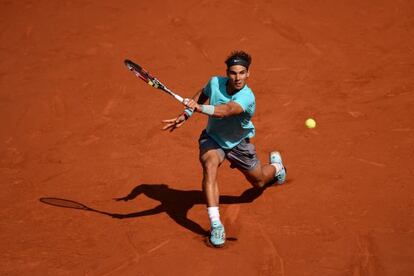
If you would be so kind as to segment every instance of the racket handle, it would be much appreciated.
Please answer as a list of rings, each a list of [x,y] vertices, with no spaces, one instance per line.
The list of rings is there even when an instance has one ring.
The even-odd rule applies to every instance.
[[[176,94],[173,94],[173,97],[180,102],[184,104],[184,98]]]

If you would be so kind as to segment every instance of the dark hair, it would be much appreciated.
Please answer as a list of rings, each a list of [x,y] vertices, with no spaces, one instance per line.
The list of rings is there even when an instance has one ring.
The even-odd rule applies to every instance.
[[[234,65],[241,65],[247,68],[248,69],[250,65],[252,60],[251,56],[247,53],[243,51],[233,51],[227,58],[225,61],[226,66],[227,64],[227,68],[228,68]]]

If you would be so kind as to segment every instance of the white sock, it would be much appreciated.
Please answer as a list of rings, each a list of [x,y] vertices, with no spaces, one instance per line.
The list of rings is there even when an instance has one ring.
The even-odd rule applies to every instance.
[[[208,214],[210,221],[210,222],[212,226],[213,222],[217,222],[221,223],[220,219],[219,208],[220,207],[207,207]]]
[[[276,170],[275,174],[275,178],[277,176],[279,172],[283,169],[283,166],[279,163],[271,163],[270,165],[274,166]]]

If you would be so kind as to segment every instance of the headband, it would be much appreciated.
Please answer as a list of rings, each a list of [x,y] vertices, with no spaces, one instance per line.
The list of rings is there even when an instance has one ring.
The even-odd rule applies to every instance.
[[[242,58],[240,58],[236,57],[231,59],[226,62],[228,68],[235,65],[239,65],[243,66],[247,69],[248,69],[250,64],[249,63],[249,62]]]

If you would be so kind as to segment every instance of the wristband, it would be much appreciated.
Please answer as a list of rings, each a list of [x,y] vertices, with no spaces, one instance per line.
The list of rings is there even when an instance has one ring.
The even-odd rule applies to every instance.
[[[193,110],[189,108],[185,108],[184,113],[189,117],[191,117],[193,113]]]
[[[214,114],[215,108],[213,105],[201,105],[201,113],[211,116]]]

